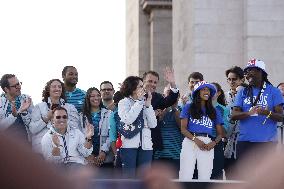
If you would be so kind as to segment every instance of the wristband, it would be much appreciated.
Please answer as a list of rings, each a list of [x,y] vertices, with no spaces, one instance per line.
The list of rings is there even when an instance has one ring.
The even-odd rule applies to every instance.
[[[266,122],[269,117],[270,119],[271,114],[272,116],[272,111],[269,111],[269,113],[266,117],[262,124],[264,125]]]

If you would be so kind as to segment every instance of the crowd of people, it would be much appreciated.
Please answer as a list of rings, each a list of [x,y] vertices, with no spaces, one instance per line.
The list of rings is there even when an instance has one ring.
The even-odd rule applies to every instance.
[[[253,58],[244,69],[234,66],[225,71],[224,75],[230,87],[230,91],[224,92],[221,86],[214,81],[206,82],[202,73],[196,72],[191,73],[188,78],[188,91],[181,95],[176,84],[173,70],[165,67],[164,78],[168,83],[165,87],[163,94],[157,92],[157,87],[160,75],[154,71],[145,72],[142,77],[136,76],[129,76],[122,83],[119,90],[116,92],[111,81],[103,81],[98,88],[92,86],[85,91],[77,88],[78,76],[77,69],[73,66],[65,66],[62,71],[62,79],[52,79],[46,83],[42,95],[42,102],[34,105],[29,95],[21,94],[21,83],[14,74],[6,74],[2,76],[0,83],[3,93],[0,100],[0,130],[11,133],[32,147],[33,151],[48,161],[53,163],[64,169],[72,169],[85,166],[97,167],[99,171],[109,174],[120,172],[123,178],[136,178],[138,169],[150,167],[153,162],[161,162],[169,164],[175,171],[175,177],[184,180],[198,179],[202,180],[217,179],[239,179],[230,174],[239,168],[235,164],[249,153],[262,147],[276,149],[278,133],[277,127],[283,123],[284,82],[275,87],[269,82],[264,62]],[[255,157],[254,161],[259,161],[259,157]]]

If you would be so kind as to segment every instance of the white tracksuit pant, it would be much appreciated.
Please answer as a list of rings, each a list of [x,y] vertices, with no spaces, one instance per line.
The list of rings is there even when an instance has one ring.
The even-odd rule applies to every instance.
[[[198,179],[201,180],[209,180],[211,176],[213,167],[214,152],[214,148],[209,151],[204,151],[200,150],[198,146],[191,140],[185,137],[183,141],[182,146],[180,157],[180,164],[179,179],[184,180],[191,180],[193,177],[195,166],[196,161],[197,159]],[[197,138],[202,141],[206,144],[210,143],[212,140],[208,137],[198,136]]]

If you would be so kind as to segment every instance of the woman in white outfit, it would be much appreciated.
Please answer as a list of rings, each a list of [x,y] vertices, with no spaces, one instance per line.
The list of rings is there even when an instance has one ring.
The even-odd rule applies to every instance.
[[[213,107],[212,102],[212,98],[216,92],[216,90],[214,86],[204,81],[200,81],[194,86],[194,90],[192,94],[193,98],[193,102],[184,106],[180,115],[181,121],[181,133],[185,136],[184,140],[182,144],[182,148],[180,158],[180,167],[179,178],[182,180],[189,180],[193,178],[193,176],[196,160],[197,162],[198,178],[202,180],[209,180],[213,169],[214,147],[220,142],[222,138],[222,134],[223,130],[221,124],[223,123],[221,114],[218,110]],[[212,131],[215,127],[217,132],[215,140],[212,140]]]
[[[125,79],[121,87],[120,91],[126,97],[118,102],[118,114],[121,120],[123,127],[124,132],[121,133],[122,144],[121,151],[121,155],[123,175],[128,177],[135,177],[136,172],[136,168],[142,166],[150,166],[152,159],[153,150],[152,145],[151,131],[150,128],[155,128],[157,124],[155,113],[151,104],[152,95],[149,91],[146,98],[145,93],[143,86],[142,78],[134,76],[130,76]],[[137,134],[133,136],[129,136],[124,133],[137,131]],[[140,124],[135,126],[136,119]]]
[[[36,105],[35,106],[32,112],[32,119],[29,128],[32,134],[32,145],[35,152],[41,153],[42,149],[41,148],[41,140],[44,134],[48,131],[51,126],[51,121],[54,108],[60,106],[64,107],[67,111],[69,116],[68,117],[68,126],[74,128],[78,128],[79,122],[79,115],[75,107],[71,104],[65,103],[65,95],[64,84],[58,79],[52,79],[46,83],[45,87],[42,93],[42,102]]]

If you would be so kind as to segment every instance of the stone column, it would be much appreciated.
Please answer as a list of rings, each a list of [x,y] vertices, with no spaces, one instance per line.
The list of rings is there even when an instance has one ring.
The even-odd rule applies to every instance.
[[[150,16],[150,53],[151,55],[150,68],[160,74],[160,80],[158,88],[158,90],[163,91],[164,86],[167,84],[164,80],[163,75],[164,70],[165,66],[172,67],[172,14],[171,10],[159,9],[152,9]]]
[[[284,0],[245,0],[244,9],[245,7],[245,21],[246,31],[245,29],[246,36],[245,41],[246,47],[245,56],[246,60],[253,58],[257,58],[261,59],[266,63],[266,67],[268,74],[268,78],[276,87],[279,83],[284,81],[283,73],[284,67]]]
[[[158,86],[158,91],[161,92],[165,85],[163,74],[163,69],[167,66],[172,67],[172,19],[171,0],[127,0],[127,29],[127,75],[137,75],[142,76],[143,73],[150,70],[154,70],[160,74],[160,82]]]
[[[127,0],[126,3],[126,61],[126,74],[127,76],[131,75],[135,75],[140,76],[146,71],[150,69],[150,36],[149,15],[144,12],[142,8],[141,4],[139,0]]]
[[[197,70],[203,74],[205,80],[211,82],[215,81],[219,83],[223,86],[227,86],[224,71],[234,65],[238,65],[243,64],[244,59],[243,56],[243,0],[220,0],[216,1],[210,0],[173,0],[173,64],[177,74],[178,84],[184,93],[187,89],[187,78],[190,73]]]

